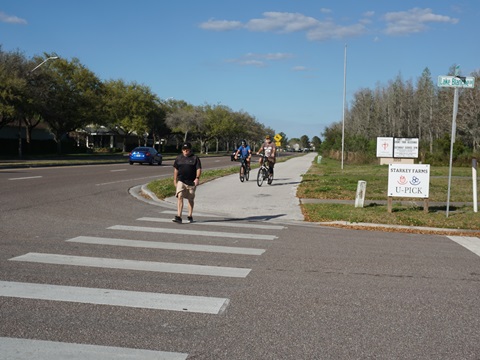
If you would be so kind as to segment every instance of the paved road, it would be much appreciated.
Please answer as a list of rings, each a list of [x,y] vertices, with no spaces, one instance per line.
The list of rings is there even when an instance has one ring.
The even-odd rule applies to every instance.
[[[261,208],[248,214],[196,212],[196,223],[179,225],[171,222],[175,207],[165,202],[140,201],[129,194],[157,176],[171,176],[171,167],[107,166],[16,170],[0,171],[0,358],[33,359],[75,358],[94,359],[234,359],[479,359],[480,344],[478,300],[480,296],[480,262],[470,239],[441,236],[386,233],[328,228],[289,219],[288,209],[281,209],[272,217]],[[250,186],[254,192],[289,188],[292,184],[258,188],[232,178],[236,187]]]

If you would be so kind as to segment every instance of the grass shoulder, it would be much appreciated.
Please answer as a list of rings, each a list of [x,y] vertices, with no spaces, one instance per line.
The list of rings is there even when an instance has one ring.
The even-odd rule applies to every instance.
[[[336,222],[386,224],[391,225],[455,229],[480,230],[480,213],[473,213],[472,198],[472,180],[470,168],[453,168],[449,217],[446,217],[446,206],[448,183],[448,167],[431,167],[429,201],[437,204],[429,207],[429,212],[423,212],[423,199],[404,199],[394,200],[391,214],[387,210],[388,166],[384,165],[346,165],[342,170],[339,162],[331,159],[323,159],[321,164],[313,163],[297,190],[297,197],[302,198],[333,200],[355,200],[358,181],[363,180],[367,182],[365,199],[369,204],[362,208],[355,208],[354,205],[334,203],[316,203],[302,204],[302,208],[306,221],[317,222]]]

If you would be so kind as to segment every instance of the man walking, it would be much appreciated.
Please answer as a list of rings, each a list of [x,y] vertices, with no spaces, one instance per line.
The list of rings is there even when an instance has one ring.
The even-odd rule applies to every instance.
[[[177,214],[172,221],[178,223],[182,223],[182,214],[184,203],[184,199],[187,199],[188,203],[188,211],[187,222],[193,222],[193,213],[195,193],[196,188],[199,184],[202,169],[200,160],[197,156],[193,154],[191,143],[187,142],[182,145],[182,153],[175,160],[173,165],[174,169],[174,185],[176,189],[177,205]]]

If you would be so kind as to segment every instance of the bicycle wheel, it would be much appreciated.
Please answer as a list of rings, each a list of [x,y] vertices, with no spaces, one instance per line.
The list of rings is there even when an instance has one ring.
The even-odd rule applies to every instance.
[[[239,173],[240,181],[243,182],[244,182],[244,180],[245,168],[243,164],[240,167]]]
[[[245,166],[245,178],[247,182],[249,180],[249,176],[250,170],[249,172],[248,166]]]
[[[257,184],[260,188],[262,186],[264,179],[264,171],[263,167],[260,167],[257,175]]]

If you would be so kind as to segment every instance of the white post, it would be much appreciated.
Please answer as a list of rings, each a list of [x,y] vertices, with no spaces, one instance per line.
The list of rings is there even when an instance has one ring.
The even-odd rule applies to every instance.
[[[478,159],[474,158],[472,160],[472,170],[473,190],[473,207],[475,214],[478,210],[477,195],[477,160]]]
[[[356,194],[355,204],[355,208],[361,207],[363,208],[364,207],[364,203],[366,190],[366,181],[359,180],[358,182]]]

